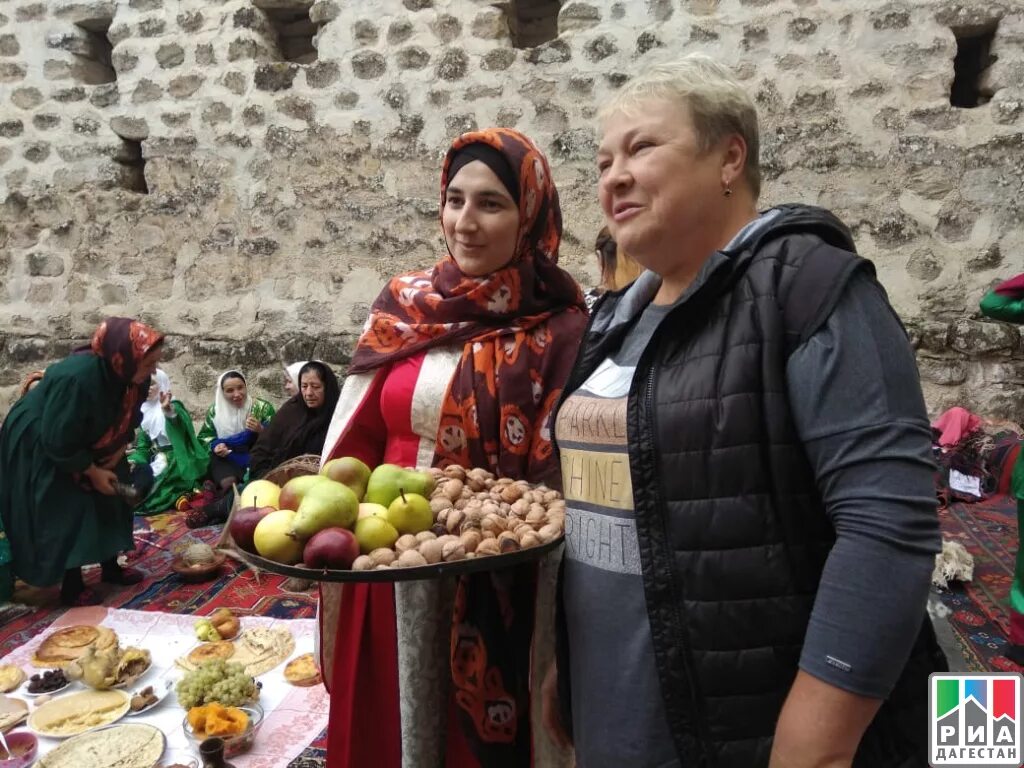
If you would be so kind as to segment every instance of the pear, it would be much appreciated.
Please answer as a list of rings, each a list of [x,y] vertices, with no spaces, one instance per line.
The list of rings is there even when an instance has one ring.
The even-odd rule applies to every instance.
[[[321,475],[304,475],[293,478],[286,483],[281,489],[279,500],[279,508],[297,510],[306,493],[314,486],[326,479]]]
[[[358,458],[352,457],[343,457],[327,461],[320,471],[320,475],[341,483],[349,487],[360,500],[364,497],[371,472],[370,468]]]
[[[392,547],[399,537],[398,531],[384,518],[375,516],[360,518],[356,523],[354,533],[362,554],[367,554],[375,549]]]
[[[387,519],[400,534],[416,534],[429,529],[435,520],[428,499],[418,494],[401,491],[399,496],[388,506]]]
[[[429,473],[406,469],[393,464],[382,464],[373,470],[370,476],[365,497],[366,502],[376,503],[388,507],[402,492],[418,494],[428,499],[434,489],[435,483],[433,477]]]
[[[351,528],[357,519],[359,500],[347,485],[324,478],[307,491],[292,522],[291,533],[298,539],[304,541],[320,531],[330,527]]]
[[[388,508],[382,505],[368,502],[363,502],[359,504],[358,513],[358,519],[370,516],[378,516],[386,519]]]

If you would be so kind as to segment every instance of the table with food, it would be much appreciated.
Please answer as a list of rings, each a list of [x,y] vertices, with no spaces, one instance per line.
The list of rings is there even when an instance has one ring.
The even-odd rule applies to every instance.
[[[327,723],[327,699],[313,655],[313,620],[278,620],[262,617],[236,617],[229,609],[219,609],[206,618],[128,610],[86,608],[69,610],[51,629],[0,660],[0,766],[7,768],[165,768],[198,767],[201,743],[219,738],[225,757],[237,768],[269,768],[286,764],[308,746],[309,733],[319,733]]]

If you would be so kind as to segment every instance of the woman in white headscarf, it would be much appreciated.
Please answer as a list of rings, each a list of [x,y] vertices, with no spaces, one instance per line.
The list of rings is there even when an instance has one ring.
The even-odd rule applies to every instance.
[[[300,392],[299,375],[302,369],[308,361],[300,361],[290,365],[284,366],[286,374],[284,384],[284,388],[287,398],[292,398]]]
[[[206,474],[209,462],[208,450],[197,438],[189,415],[181,402],[172,398],[169,376],[159,368],[154,374],[147,399],[141,406],[142,420],[137,432],[134,451],[127,457],[132,469],[132,481],[140,495],[144,495],[144,500],[135,510],[137,514],[152,514],[172,510],[178,497],[193,490]]]
[[[245,378],[239,371],[229,370],[219,376],[215,392],[215,402],[207,411],[205,422],[197,438],[207,446],[209,454],[209,475],[222,494],[245,479],[250,463],[249,451],[264,428],[275,414],[275,407],[268,401],[249,395]]]

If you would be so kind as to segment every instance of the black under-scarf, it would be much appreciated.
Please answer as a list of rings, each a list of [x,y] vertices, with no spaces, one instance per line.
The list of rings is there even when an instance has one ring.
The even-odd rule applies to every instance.
[[[479,143],[472,143],[459,150],[451,161],[448,176],[449,180],[454,180],[459,171],[468,164],[475,161],[483,162],[498,178],[516,203],[519,204],[519,180],[505,156],[498,150],[490,145]]]

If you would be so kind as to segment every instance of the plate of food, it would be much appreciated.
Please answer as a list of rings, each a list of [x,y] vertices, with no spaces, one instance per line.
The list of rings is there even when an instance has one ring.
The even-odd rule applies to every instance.
[[[121,719],[130,709],[131,696],[122,690],[87,690],[60,696],[36,708],[29,716],[27,726],[38,736],[63,739],[114,723]]]
[[[159,705],[173,689],[173,682],[169,679],[163,679],[154,684],[139,688],[132,694],[128,716],[135,716],[144,714]]]
[[[60,669],[53,669],[34,674],[29,679],[21,694],[34,697],[45,695],[51,695],[62,692],[70,685],[70,681],[64,671]]]
[[[28,717],[29,711],[28,704],[23,700],[8,696],[0,695],[0,733],[5,733],[19,724]]]
[[[295,652],[295,640],[290,630],[283,628],[249,627],[242,630],[235,639],[202,643],[194,648],[185,656],[176,661],[177,665],[187,671],[193,670],[205,662],[214,661],[223,661],[241,665],[249,675],[257,676],[269,671],[285,661]]]
[[[119,768],[152,768],[157,764],[164,752],[166,741],[163,733],[156,727],[141,723],[129,723],[98,728],[69,739],[39,759],[33,768],[108,768],[113,765]]]
[[[76,625],[56,630],[45,638],[34,653],[31,662],[36,668],[61,668],[83,657],[90,649],[96,652],[103,652],[118,648],[118,638],[114,631],[105,627],[90,625]]]

